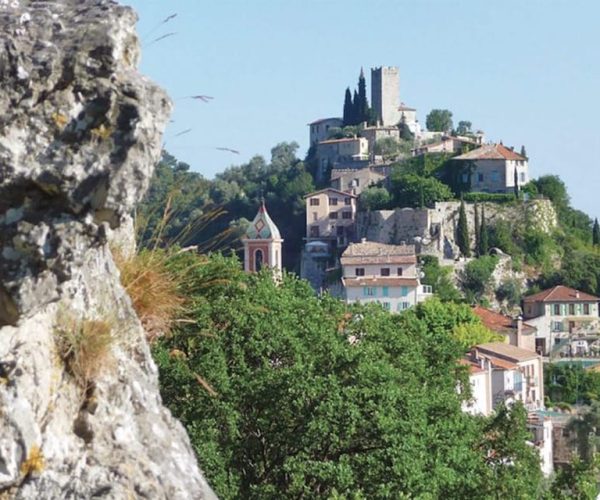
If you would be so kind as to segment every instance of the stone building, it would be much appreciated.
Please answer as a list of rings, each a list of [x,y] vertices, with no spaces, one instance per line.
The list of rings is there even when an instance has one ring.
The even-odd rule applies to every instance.
[[[254,219],[247,229],[245,236],[242,240],[244,247],[244,269],[248,272],[257,272],[266,266],[279,275],[282,271],[282,244],[283,240],[277,227],[270,217],[263,201]]]
[[[340,191],[350,192],[358,196],[365,189],[380,182],[385,182],[388,177],[390,168],[386,166],[375,166],[359,169],[332,169],[330,181],[331,187]]]
[[[327,140],[329,137],[329,133],[331,128],[339,128],[343,127],[343,119],[336,117],[327,118],[321,119],[314,121],[309,124],[310,129],[310,146],[315,145],[319,142]]]
[[[357,196],[351,193],[345,192],[331,188],[328,188],[305,195],[306,205],[306,238],[308,242],[315,240],[324,241],[334,240],[337,246],[344,246],[355,238],[355,226],[357,206]]]
[[[520,188],[529,182],[528,162],[526,158],[501,144],[489,144],[454,158],[453,160],[469,167],[470,171],[463,173],[463,181],[470,182],[470,190],[476,192],[502,193],[513,192],[515,185],[515,170],[517,183]]]
[[[363,137],[348,138],[328,140],[318,142],[316,148],[316,158],[318,167],[317,171],[317,175],[320,179],[324,179],[328,169],[341,168],[360,168],[368,165],[369,155],[369,148],[367,139]]]
[[[414,245],[389,245],[363,240],[359,243],[350,244],[341,256],[342,278],[346,301],[350,303],[356,302],[367,303],[378,302],[387,310],[391,312],[401,312],[421,302],[431,296],[431,287],[421,285],[419,279],[415,249]]]
[[[386,66],[371,68],[371,106],[375,113],[378,124],[384,126],[396,126],[401,120],[399,92],[399,69],[396,67]]]

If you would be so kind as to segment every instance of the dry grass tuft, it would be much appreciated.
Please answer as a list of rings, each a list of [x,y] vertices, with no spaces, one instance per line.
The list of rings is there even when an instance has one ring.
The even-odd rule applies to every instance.
[[[118,252],[114,253],[115,261],[121,273],[121,282],[131,298],[135,309],[147,333],[148,340],[152,341],[168,333],[177,317],[182,313],[184,300],[178,293],[178,286],[174,274],[168,270],[168,253],[161,250],[143,250],[125,260]]]
[[[45,462],[44,457],[40,448],[36,445],[33,445],[29,451],[27,459],[22,463],[20,467],[20,471],[22,475],[27,476],[33,473],[38,473],[42,471],[45,466]]]
[[[66,316],[61,316],[55,330],[58,350],[68,370],[82,388],[87,391],[99,374],[113,363],[112,352],[111,348],[115,338],[112,332],[112,325],[109,321],[101,320],[80,320]]]

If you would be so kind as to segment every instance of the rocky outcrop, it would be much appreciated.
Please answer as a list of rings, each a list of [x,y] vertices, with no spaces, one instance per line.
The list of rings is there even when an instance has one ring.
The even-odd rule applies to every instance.
[[[172,105],[164,92],[138,73],[139,45],[134,29],[136,18],[132,11],[109,0],[0,0],[0,25],[3,35],[0,52],[0,497],[29,499],[98,498],[200,499],[214,497],[199,470],[185,430],[161,404],[156,370],[140,323],[121,284],[109,248],[111,235],[118,234],[147,187],[161,148],[161,136]],[[94,330],[103,331],[105,344],[92,343],[86,352],[77,341]]]

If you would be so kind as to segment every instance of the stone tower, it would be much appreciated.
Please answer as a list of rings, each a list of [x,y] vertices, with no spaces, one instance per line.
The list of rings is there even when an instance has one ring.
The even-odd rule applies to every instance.
[[[282,270],[282,244],[283,240],[277,227],[269,216],[263,201],[254,219],[246,231],[245,237],[242,241],[244,246],[244,269],[248,272],[256,272],[266,267],[274,270],[276,274],[280,274]]]
[[[385,126],[393,126],[398,124],[401,118],[399,109],[400,105],[399,86],[399,67],[387,66],[380,67],[371,69],[371,103],[379,124]]]

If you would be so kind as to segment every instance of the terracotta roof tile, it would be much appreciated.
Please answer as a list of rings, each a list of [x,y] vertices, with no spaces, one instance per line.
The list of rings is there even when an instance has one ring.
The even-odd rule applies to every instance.
[[[498,160],[512,160],[525,161],[528,159],[524,157],[501,144],[488,144],[469,152],[454,158],[454,160],[481,160],[485,159]]]
[[[488,329],[501,333],[511,333],[517,329],[513,318],[504,315],[480,306],[476,306],[471,310],[480,318],[482,322]],[[535,332],[536,328],[523,322],[523,333],[527,334]]]
[[[590,294],[585,293],[569,287],[561,285],[558,285],[554,287],[524,298],[523,302],[599,302],[600,298]]]

